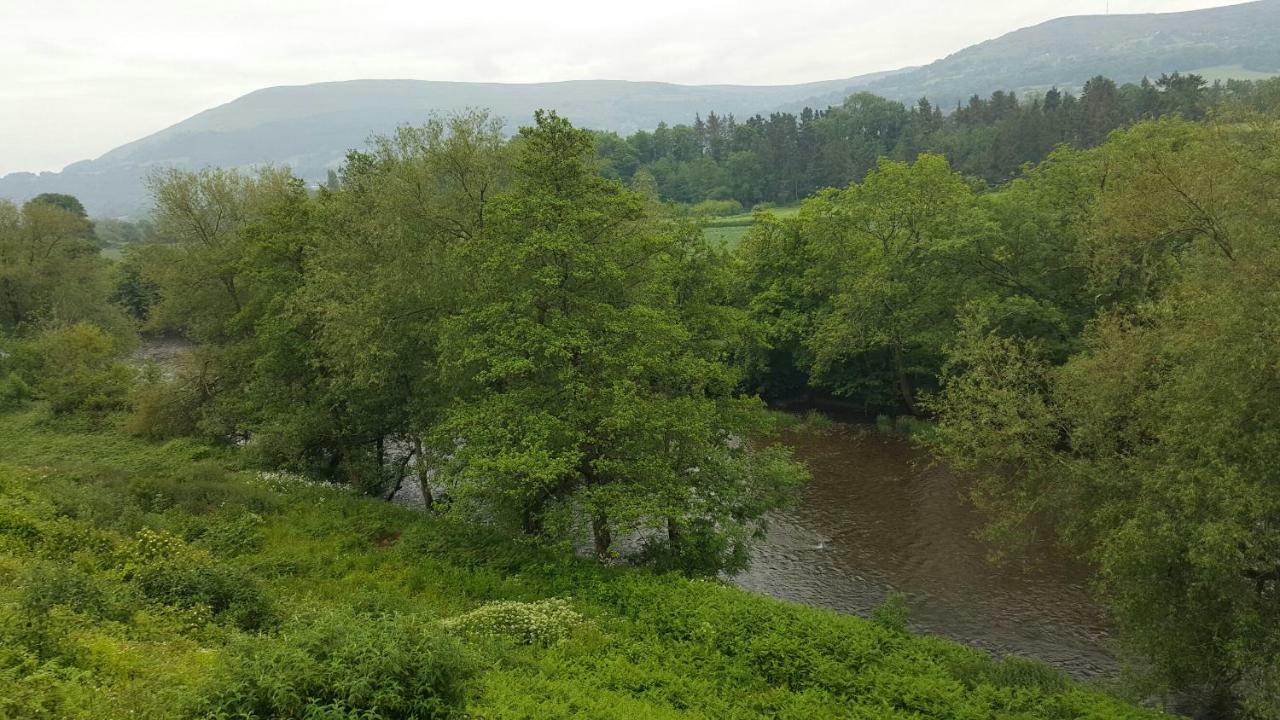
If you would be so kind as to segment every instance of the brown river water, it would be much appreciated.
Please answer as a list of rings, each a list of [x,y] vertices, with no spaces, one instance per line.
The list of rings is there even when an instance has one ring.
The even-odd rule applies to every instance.
[[[1042,660],[1080,679],[1114,675],[1118,666],[1107,648],[1108,635],[1104,615],[1088,596],[1089,570],[1067,558],[1048,543],[1032,545],[998,563],[991,561],[994,547],[977,538],[983,519],[965,497],[962,482],[905,439],[864,426],[839,425],[827,432],[791,432],[783,437],[814,475],[794,507],[770,514],[767,537],[754,552],[752,568],[732,579],[739,587],[791,601],[867,616],[892,591],[905,593],[913,630],[940,635],[1002,655],[1011,653]]]

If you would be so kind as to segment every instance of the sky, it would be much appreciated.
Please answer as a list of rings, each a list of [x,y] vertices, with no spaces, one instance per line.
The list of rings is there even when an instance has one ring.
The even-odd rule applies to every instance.
[[[1234,3],[1210,0],[968,0],[959,3],[936,0],[649,0],[621,4],[591,0],[490,0],[480,3],[403,0],[0,0],[0,175],[15,171],[55,171],[72,162],[90,158],[261,87],[364,78],[521,82],[585,79],[649,80],[693,84],[782,84],[842,78],[929,62],[983,40],[1063,15],[1118,13],[1180,11]]]

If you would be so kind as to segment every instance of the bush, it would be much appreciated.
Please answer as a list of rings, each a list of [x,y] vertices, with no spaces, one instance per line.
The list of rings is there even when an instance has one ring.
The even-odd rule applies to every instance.
[[[153,439],[166,439],[183,436],[193,436],[198,432],[197,409],[190,406],[187,397],[180,392],[181,388],[176,382],[158,380],[138,386],[132,397],[132,412],[125,422],[125,430],[133,435]]]
[[[182,608],[189,608],[200,605],[208,607],[215,616],[245,630],[258,630],[270,624],[274,618],[271,603],[257,582],[245,572],[234,566],[215,560],[202,552],[184,551],[147,563],[133,572],[133,579],[144,596],[153,601]]]
[[[151,362],[146,368],[131,400],[133,410],[125,425],[125,430],[133,435],[153,439],[166,439],[184,436],[198,436],[204,429],[201,423],[219,385],[218,366],[206,353],[196,352],[181,357],[170,367],[164,368]]]
[[[0,378],[0,410],[12,409],[35,397],[36,393],[33,388],[15,373],[11,372]]]
[[[688,577],[714,577],[722,573],[733,574],[746,569],[750,563],[750,544],[752,529],[742,528],[735,532],[706,520],[695,520],[686,523],[680,528],[679,542],[673,545],[665,534],[657,535],[646,540],[637,559],[638,564],[645,565],[661,573],[678,572]]]
[[[816,434],[827,434],[832,432],[836,427],[836,423],[827,415],[816,409],[808,409],[801,416],[799,420],[796,424],[796,429],[802,432]]]
[[[79,323],[71,326],[47,330],[32,341],[30,351],[38,361],[38,387],[55,413],[63,414],[81,410],[93,412],[106,412],[126,408],[134,374],[130,368],[117,360],[119,349],[117,343],[105,330],[88,323]]]
[[[744,213],[743,205],[735,200],[723,199],[725,200],[705,200],[692,206],[691,211],[696,217],[725,217]]]
[[[33,566],[22,581],[20,606],[27,617],[36,622],[43,620],[54,607],[64,607],[70,610],[92,616],[119,619],[127,613],[102,583],[92,576],[76,568],[50,563],[40,563]]]
[[[584,618],[571,607],[567,601],[557,598],[532,603],[509,601],[491,602],[472,611],[448,620],[444,624],[446,628],[465,636],[474,638],[509,639],[521,644],[535,644],[548,645],[566,639],[573,630],[585,623]]]
[[[350,611],[330,611],[300,618],[277,636],[245,639],[229,651],[218,667],[205,697],[192,708],[191,717],[209,718],[338,719],[392,718],[419,719],[463,717],[466,685],[475,671],[457,642],[423,620],[405,615],[362,616]]]
[[[872,620],[883,627],[895,632],[906,633],[909,629],[909,609],[907,605],[905,594],[900,592],[891,592],[881,604],[872,610],[871,616]]]
[[[1049,694],[1069,691],[1070,683],[1064,674],[1042,662],[1010,654],[996,661],[985,655],[976,655],[971,658],[956,664],[951,673],[968,687],[973,688],[985,684],[998,686],[1036,689]]]
[[[262,547],[264,540],[261,529],[265,522],[261,515],[246,511],[227,518],[219,518],[208,525],[199,535],[197,543],[218,557],[234,557],[254,552]]]

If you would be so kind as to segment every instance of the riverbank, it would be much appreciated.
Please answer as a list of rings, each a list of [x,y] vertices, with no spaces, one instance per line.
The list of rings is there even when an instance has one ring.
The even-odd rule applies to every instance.
[[[719,584],[596,565],[564,553],[285,475],[244,469],[236,452],[182,440],[161,444],[130,439],[114,429],[51,421],[38,407],[0,419],[0,718],[202,717],[215,711],[249,717],[300,717],[324,703],[328,717],[355,717],[361,709],[380,708],[379,717],[553,718],[1133,718],[1157,716],[1070,681],[1042,665],[1013,659],[995,663],[984,653],[943,640],[906,634],[890,619],[880,623],[773,600]]]

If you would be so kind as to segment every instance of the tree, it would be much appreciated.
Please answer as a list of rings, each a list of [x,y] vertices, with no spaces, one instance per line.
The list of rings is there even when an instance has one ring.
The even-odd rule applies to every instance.
[[[1274,241],[1277,125],[1206,128],[1165,121],[1138,128],[1113,140],[1098,157],[1109,165],[1108,181],[1087,218],[1088,250],[1113,259],[1091,266],[1096,288],[1127,288],[1108,295],[1075,354],[1057,366],[1035,339],[1002,336],[973,321],[955,344],[942,391],[933,405],[941,417],[934,445],[943,458],[976,476],[976,497],[1004,531],[1027,530],[1032,519],[1049,519],[1061,540],[1099,568],[1101,590],[1115,616],[1125,646],[1160,684],[1192,693],[1205,717],[1275,717],[1280,661],[1280,490],[1274,460],[1280,437],[1275,389],[1280,386],[1280,358],[1274,324],[1280,292],[1280,253]]]
[[[916,378],[933,376],[941,362],[941,351],[951,333],[958,302],[970,293],[969,256],[978,237],[988,231],[988,221],[970,188],[940,156],[924,155],[911,165],[883,160],[863,184],[820,195],[806,206],[814,263],[810,277],[827,301],[815,320],[815,331],[809,341],[813,356],[813,377],[839,394],[850,395],[877,391],[863,386],[867,372],[844,373],[844,364],[854,360],[888,373],[890,393],[869,396],[873,401],[888,404],[894,394],[907,412],[916,412]]]
[[[42,193],[31,199],[28,203],[35,204],[43,204],[62,209],[81,219],[87,218],[87,213],[82,203],[74,196],[66,194],[56,193]]]
[[[332,439],[345,433],[341,403],[325,394],[324,367],[316,361],[317,346],[310,342],[315,321],[308,307],[295,301],[306,275],[306,258],[314,243],[314,207],[303,182],[284,170],[267,168],[250,175],[224,170],[166,171],[151,178],[156,204],[157,243],[143,255],[143,281],[153,284],[160,299],[149,306],[151,327],[181,331],[203,346],[204,360],[217,380],[204,385],[218,388],[201,410],[200,426],[206,432],[221,439],[254,435],[254,448],[276,462],[329,452]]]
[[[701,240],[687,228],[657,225],[647,217],[645,199],[594,173],[591,136],[553,113],[538,112],[534,127],[522,128],[518,138],[513,189],[495,200],[487,233],[471,251],[476,285],[466,304],[443,326],[441,363],[460,389],[436,435],[441,455],[452,457],[445,476],[462,504],[512,512],[525,531],[557,533],[566,540],[577,517],[588,519],[596,555],[607,558],[619,532],[659,527],[666,531],[666,545],[677,557],[711,548],[703,572],[739,559],[754,523],[800,475],[782,451],[746,441],[766,425],[758,402],[734,395],[737,376],[691,324],[675,290],[685,248]]]
[[[372,448],[380,436],[396,440],[411,449],[424,499],[429,506],[434,498],[426,476],[436,459],[426,457],[422,440],[443,410],[452,392],[441,385],[438,342],[442,320],[459,309],[469,287],[471,250],[486,233],[492,201],[508,184],[508,151],[500,122],[483,113],[468,113],[445,119],[434,119],[419,127],[401,127],[388,136],[374,138],[370,152],[351,155],[336,191],[323,197],[317,246],[309,257],[309,272],[302,301],[316,317],[316,342],[326,370],[326,381],[352,410],[359,408],[368,431],[365,445]],[[389,494],[398,489],[402,474],[390,478]]]
[[[30,201],[20,209],[0,200],[0,329],[17,330],[43,324],[71,324],[81,321],[93,322],[122,340],[133,332],[123,314],[107,301],[111,290],[108,263],[98,255],[97,247],[89,239],[93,230],[84,218],[51,203]]]

